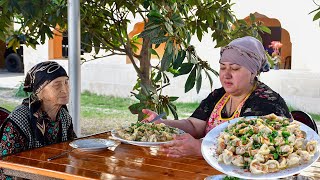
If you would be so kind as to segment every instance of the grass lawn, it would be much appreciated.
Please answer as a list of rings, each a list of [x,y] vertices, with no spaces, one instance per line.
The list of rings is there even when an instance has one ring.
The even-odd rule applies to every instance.
[[[127,98],[121,98],[110,96],[104,96],[91,93],[87,92],[81,93],[81,115],[80,113],[81,131],[82,135],[87,135],[113,129],[120,126],[127,125],[133,122],[137,122],[137,115],[133,115],[128,109],[129,106],[137,101],[133,99]],[[194,110],[198,107],[199,103],[195,102],[196,103],[176,103],[178,111],[179,119],[186,118],[190,116]],[[4,98],[0,98],[0,106],[12,111],[19,103],[10,101]],[[316,121],[320,122],[320,114],[310,114]],[[173,119],[172,115],[169,115],[168,119]],[[294,108],[290,107],[290,110],[294,110]]]

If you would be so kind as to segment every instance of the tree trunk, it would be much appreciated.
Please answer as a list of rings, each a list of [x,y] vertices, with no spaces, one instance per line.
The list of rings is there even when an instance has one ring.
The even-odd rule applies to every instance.
[[[150,74],[151,70],[151,63],[150,65],[151,54],[149,50],[149,48],[151,48],[150,38],[146,38],[148,37],[144,38],[140,55],[141,55],[140,65],[141,77],[141,84],[145,87],[150,87],[151,85],[151,78]],[[138,115],[138,120],[142,120],[144,117],[144,115],[141,111]],[[144,91],[140,92],[144,95],[147,95]]]

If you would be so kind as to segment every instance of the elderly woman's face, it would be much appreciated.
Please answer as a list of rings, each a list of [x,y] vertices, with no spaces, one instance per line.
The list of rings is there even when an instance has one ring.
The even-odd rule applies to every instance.
[[[249,70],[244,67],[237,64],[226,62],[222,62],[224,63],[220,63],[220,71],[219,73],[220,81],[222,85],[226,92],[231,94],[234,95],[241,95],[245,93],[247,93],[248,89],[252,86],[250,82],[253,77],[254,79],[254,76]]]
[[[60,105],[64,105],[68,103],[69,99],[69,78],[67,77],[58,77],[45,86],[39,93],[39,97],[44,101],[49,102],[53,104]]]

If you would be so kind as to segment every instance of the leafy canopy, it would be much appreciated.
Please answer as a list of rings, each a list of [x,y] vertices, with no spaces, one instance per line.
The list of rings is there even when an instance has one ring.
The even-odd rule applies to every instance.
[[[185,93],[196,87],[196,92],[200,91],[204,75],[209,81],[211,88],[213,83],[211,76],[219,74],[210,67],[208,62],[200,58],[196,52],[196,47],[190,44],[191,38],[195,35],[200,42],[206,34],[210,34],[217,47],[225,45],[233,39],[248,35],[260,38],[258,32],[266,32],[270,34],[270,30],[259,22],[255,22],[253,14],[249,26],[245,21],[237,19],[231,10],[232,4],[230,0],[122,0],[81,0],[81,46],[88,52],[93,51],[97,54],[101,49],[106,52],[104,56],[119,55],[126,55],[131,61],[133,66],[137,73],[137,83],[134,87],[132,93],[140,102],[129,107],[132,113],[140,113],[142,108],[148,108],[159,112],[171,112],[177,120],[176,106],[172,102],[179,98],[162,94],[162,89],[170,84],[169,73],[174,76],[189,75],[185,84]],[[52,28],[61,31],[67,30],[67,5],[65,0],[53,0],[49,1],[41,0],[0,0],[1,14],[0,38],[6,41],[10,46],[19,47],[20,40],[33,47],[37,44],[43,44],[47,37],[51,38],[53,34]],[[143,19],[144,28],[141,33],[129,39],[128,24],[135,18]],[[13,20],[22,26],[15,32],[7,32]],[[159,58],[159,64],[155,66],[150,66],[151,53]],[[155,49],[165,42],[164,55],[159,55]],[[141,45],[140,52],[137,46]]]

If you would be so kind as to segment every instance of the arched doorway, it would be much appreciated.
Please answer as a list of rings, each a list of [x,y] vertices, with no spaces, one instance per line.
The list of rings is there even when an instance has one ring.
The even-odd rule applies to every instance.
[[[262,14],[255,12],[254,15],[256,19],[256,21],[260,21],[271,30],[271,34],[264,33],[263,35],[261,32],[260,36],[261,36],[263,41],[263,45],[270,55],[272,53],[272,49],[269,48],[269,44],[270,45],[272,41],[280,41],[283,45],[281,49],[280,50],[281,56],[280,69],[291,69],[292,45],[291,41],[290,40],[290,36],[289,32],[285,29],[281,27],[281,25],[280,21],[274,18],[270,18]],[[248,16],[244,19],[248,24],[250,21],[250,16]]]

